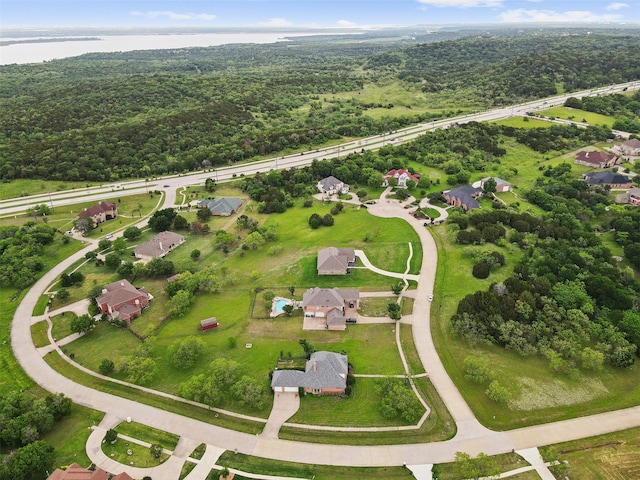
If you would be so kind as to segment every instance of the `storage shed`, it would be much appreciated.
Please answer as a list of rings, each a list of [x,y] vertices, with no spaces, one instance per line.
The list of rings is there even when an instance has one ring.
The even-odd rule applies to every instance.
[[[219,324],[216,318],[215,317],[211,317],[207,319],[205,319],[200,321],[200,327],[202,331],[204,331],[215,328],[219,326]]]

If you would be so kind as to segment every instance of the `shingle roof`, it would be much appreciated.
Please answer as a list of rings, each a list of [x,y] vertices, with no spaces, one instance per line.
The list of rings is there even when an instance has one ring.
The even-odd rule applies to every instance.
[[[325,288],[315,287],[308,290],[303,294],[303,309],[309,305],[321,307],[343,307],[345,301],[359,299],[359,290],[346,290],[335,288]]]
[[[586,182],[590,185],[606,185],[623,184],[630,183],[630,178],[626,176],[610,171],[605,171],[603,172],[590,172],[585,175]]]
[[[272,387],[299,387],[316,389],[329,388],[346,388],[346,378],[348,371],[348,361],[347,356],[331,352],[321,351],[319,352],[314,352],[306,364],[305,372],[294,370],[278,370],[274,372],[271,384]]]
[[[343,182],[335,177],[333,176],[329,176],[319,181],[319,183],[323,188],[325,190],[331,190],[336,189],[338,185],[343,184]]]
[[[232,197],[221,197],[216,199],[208,200],[202,200],[198,202],[198,207],[205,207],[209,208],[213,215],[229,215],[233,213],[241,206],[242,202],[242,198]]]
[[[616,158],[616,155],[608,154],[604,152],[596,151],[581,151],[576,154],[575,159],[578,161],[584,162],[595,165],[599,165],[603,163],[606,163]]]
[[[46,480],[107,480],[110,475],[105,471],[99,468],[94,471],[80,467],[82,466],[75,462],[68,466],[66,470],[56,469]],[[127,480],[127,477],[114,477],[120,480]]]
[[[640,140],[638,139],[629,139],[631,140],[624,141],[623,144],[631,148],[640,148]]]
[[[329,247],[319,251],[317,261],[317,268],[318,272],[325,271],[345,270],[346,271],[349,266],[349,262],[354,260],[355,256],[355,251],[351,248],[343,248]]]
[[[135,247],[135,256],[143,255],[142,256],[158,257],[164,255],[184,241],[184,237],[173,232],[167,231],[163,231],[154,236],[150,240]]]
[[[125,279],[110,284],[105,287],[106,292],[105,292],[96,298],[97,303],[100,304],[104,303],[112,306],[120,304],[124,302],[130,301],[142,296],[149,295],[145,290],[139,290],[135,287],[127,280]]]
[[[462,204],[466,205],[470,209],[477,208],[481,205],[473,196],[482,192],[482,189],[474,187],[470,185],[463,185],[445,193],[451,198],[455,198],[460,200]]]
[[[117,205],[113,203],[103,201],[98,204],[90,207],[79,213],[78,216],[81,218],[92,217],[99,214],[112,211],[116,209]]]

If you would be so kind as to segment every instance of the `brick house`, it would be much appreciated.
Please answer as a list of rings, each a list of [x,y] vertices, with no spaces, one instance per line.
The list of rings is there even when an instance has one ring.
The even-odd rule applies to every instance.
[[[305,317],[322,318],[326,319],[326,328],[329,330],[346,330],[346,317],[356,317],[359,306],[359,291],[355,290],[347,290],[335,288],[322,288],[316,287],[306,291],[303,295],[303,300],[302,304]]]
[[[389,179],[393,178],[397,179],[397,187],[407,187],[407,181],[413,181],[417,185],[421,177],[420,174],[414,174],[407,170],[403,169],[391,169],[384,177],[384,181],[383,186],[388,186]]]
[[[348,356],[326,351],[312,353],[306,364],[304,372],[297,370],[278,370],[274,371],[271,384],[274,393],[293,393],[298,392],[299,388],[303,388],[305,393],[310,393],[316,395],[341,395],[345,393],[348,371]]]
[[[445,192],[443,192],[443,197],[450,205],[457,206],[461,206],[466,211],[473,209],[479,208],[480,204],[476,198],[482,195],[483,192],[481,188],[470,186],[472,185],[464,185]]]
[[[604,171],[602,172],[590,172],[582,176],[588,185],[593,187],[600,186],[604,187],[607,186],[613,189],[628,189],[633,185],[630,177],[610,171]]]
[[[134,252],[135,257],[144,260],[150,260],[157,257],[163,257],[185,242],[184,237],[176,233],[168,231],[164,231],[159,233],[146,242],[138,245],[135,247]]]
[[[619,156],[598,151],[579,151],[574,158],[574,163],[595,168],[607,168],[615,165],[619,163]]]
[[[88,208],[78,214],[78,218],[92,218],[94,225],[105,222],[107,220],[113,219],[117,217],[117,204],[103,201],[95,205]]]
[[[108,285],[104,288],[101,295],[96,298],[96,302],[101,312],[108,315],[113,319],[121,320],[130,324],[131,320],[141,315],[142,309],[148,307],[150,301],[153,297],[143,288],[136,288],[129,282],[123,279]]]

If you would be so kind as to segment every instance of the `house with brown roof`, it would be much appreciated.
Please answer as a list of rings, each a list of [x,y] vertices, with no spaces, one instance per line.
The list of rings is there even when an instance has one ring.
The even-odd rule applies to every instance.
[[[417,186],[417,184],[421,177],[421,175],[412,173],[410,171],[403,169],[393,169],[388,171],[384,178],[383,186],[388,186],[390,178],[395,178],[397,181],[397,187],[406,187],[408,181],[413,181]]]
[[[603,187],[608,187],[612,189],[626,189],[632,186],[631,178],[621,174],[609,170],[601,172],[589,172],[582,176],[588,185],[594,187],[598,186]]]
[[[351,317],[356,317],[359,306],[359,291],[334,288],[323,288],[315,287],[306,291],[303,295],[303,300],[302,304],[304,316],[308,317],[324,319],[328,330],[346,330],[346,318]]]
[[[640,206],[640,188],[635,187],[630,189],[626,192],[622,194],[617,195],[615,201],[618,203],[627,203],[636,206]]]
[[[443,192],[443,197],[450,205],[457,206],[461,206],[466,211],[480,207],[480,203],[477,201],[477,197],[481,196],[483,192],[482,188],[476,187],[469,185],[464,185],[451,190]]]
[[[631,139],[615,145],[615,146],[622,154],[632,156],[640,156],[640,139]]]
[[[345,393],[348,371],[348,356],[332,352],[321,351],[312,353],[306,364],[304,372],[297,370],[276,370],[273,374],[271,386],[275,393],[297,393],[299,388],[303,388],[305,392],[317,395],[341,395]]]
[[[351,268],[355,263],[356,259],[355,250],[351,248],[344,248],[328,247],[318,252],[317,263],[317,269],[318,275],[345,275],[351,272]]]
[[[102,294],[95,299],[101,313],[109,315],[113,319],[124,321],[129,324],[133,319],[141,315],[142,309],[147,307],[150,301],[153,297],[143,288],[137,288],[124,279],[107,285],[102,291]]]
[[[94,225],[98,224],[117,217],[117,204],[103,201],[95,205],[88,208],[78,214],[78,218],[92,218]]]
[[[620,163],[618,156],[599,151],[579,151],[574,158],[574,163],[595,168],[608,168]]]
[[[138,245],[135,247],[134,252],[135,257],[144,260],[150,260],[157,257],[163,257],[185,242],[184,237],[176,233],[168,231],[164,231],[159,233],[146,242]]]
[[[46,480],[128,480],[132,480],[134,479],[125,472],[115,476],[110,475],[109,473],[99,468],[92,470],[81,467],[78,463],[74,462],[64,470],[60,469],[56,469]]]

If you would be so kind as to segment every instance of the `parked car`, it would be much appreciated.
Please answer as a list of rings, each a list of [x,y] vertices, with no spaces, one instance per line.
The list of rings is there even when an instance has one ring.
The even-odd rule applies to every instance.
[[[353,324],[357,323],[357,319],[355,318],[347,318],[345,321],[346,323]]]
[[[113,238],[113,234],[108,234],[104,237],[107,239],[109,239]]]

